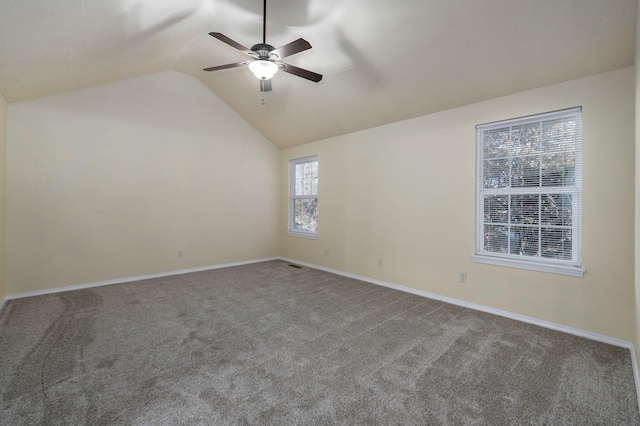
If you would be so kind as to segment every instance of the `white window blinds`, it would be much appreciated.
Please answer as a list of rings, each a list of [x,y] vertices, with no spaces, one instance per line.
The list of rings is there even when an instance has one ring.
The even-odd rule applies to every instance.
[[[476,260],[501,264],[500,259],[506,260],[505,266],[519,266],[531,269],[580,275],[584,272],[570,270],[580,267],[582,170],[582,134],[581,107],[477,126],[477,235]]]
[[[318,156],[314,156],[290,160],[290,205],[289,234],[312,237],[317,236],[318,220]]]

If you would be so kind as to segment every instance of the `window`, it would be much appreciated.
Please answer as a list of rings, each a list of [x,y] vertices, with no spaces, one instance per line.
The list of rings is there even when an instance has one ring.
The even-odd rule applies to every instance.
[[[313,238],[317,238],[318,214],[318,160],[317,156],[313,156],[299,159],[290,160],[290,209],[289,234],[293,235]]]
[[[578,276],[584,275],[580,259],[581,237],[582,150],[581,107],[477,126],[477,183],[476,198],[477,220],[475,262],[486,263]]]

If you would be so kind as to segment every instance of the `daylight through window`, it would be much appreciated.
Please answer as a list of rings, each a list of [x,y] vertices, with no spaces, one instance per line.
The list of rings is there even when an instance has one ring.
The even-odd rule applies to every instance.
[[[474,260],[484,263],[490,263],[581,276],[585,272],[580,267],[582,168],[582,137],[581,108],[566,110],[477,126],[477,245]]]
[[[316,156],[290,160],[290,216],[289,233],[294,235],[312,237],[317,237],[318,219],[318,159]]]

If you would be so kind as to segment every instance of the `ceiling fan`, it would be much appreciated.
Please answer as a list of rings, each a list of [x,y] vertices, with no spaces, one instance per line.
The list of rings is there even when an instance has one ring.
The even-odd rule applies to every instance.
[[[284,72],[298,76],[317,83],[324,77],[320,74],[285,63],[280,61],[281,59],[312,48],[309,42],[301,38],[278,48],[276,48],[266,43],[266,14],[267,0],[264,0],[263,13],[263,36],[262,43],[255,44],[249,49],[221,33],[215,32],[209,32],[211,36],[247,54],[253,58],[249,60],[206,68],[203,71],[214,71],[248,65],[253,74],[260,80],[260,92],[267,92],[272,90],[272,86],[271,79],[280,68]]]

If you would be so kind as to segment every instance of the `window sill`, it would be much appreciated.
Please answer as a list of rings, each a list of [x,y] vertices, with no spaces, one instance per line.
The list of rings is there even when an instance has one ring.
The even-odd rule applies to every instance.
[[[313,239],[317,240],[318,238],[317,234],[306,233],[302,232],[288,231],[287,234],[288,236],[304,238],[309,239]]]
[[[580,267],[559,265],[547,264],[524,261],[519,260],[477,255],[473,255],[472,260],[477,263],[494,265],[517,268],[542,272],[552,273],[577,277],[583,277],[586,270]]]

